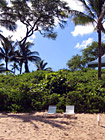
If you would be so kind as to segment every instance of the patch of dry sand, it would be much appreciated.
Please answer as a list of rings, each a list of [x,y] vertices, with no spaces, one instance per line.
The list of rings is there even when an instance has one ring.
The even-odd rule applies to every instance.
[[[101,122],[99,127],[97,124],[97,114],[76,114],[77,119],[71,118],[63,118],[63,114],[59,114],[59,116],[57,117],[52,116],[45,118],[43,116],[43,112],[37,113],[39,112],[35,113],[17,113],[19,114],[8,113],[6,114],[0,113],[0,140],[105,140],[105,114],[101,114],[100,116]]]

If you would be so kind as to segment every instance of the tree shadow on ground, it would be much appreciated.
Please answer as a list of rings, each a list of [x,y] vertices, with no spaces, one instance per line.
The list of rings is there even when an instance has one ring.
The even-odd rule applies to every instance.
[[[21,113],[16,114],[8,113],[4,113],[0,115],[0,118],[6,117],[10,118],[8,117],[16,118],[22,120],[22,121],[27,123],[27,122],[31,124],[37,129],[39,129],[39,127],[34,123],[36,122],[40,122],[51,125],[52,127],[56,127],[60,129],[66,129],[66,126],[70,125],[72,125],[70,124],[74,122],[71,122],[70,118],[68,122],[67,120],[69,119],[66,119],[66,120],[60,117],[54,117],[55,116],[47,117],[45,118],[42,114],[38,115],[35,113],[23,113],[25,114]],[[60,120],[57,119],[59,118]]]
[[[105,128],[105,126],[101,125],[99,125],[103,128]]]

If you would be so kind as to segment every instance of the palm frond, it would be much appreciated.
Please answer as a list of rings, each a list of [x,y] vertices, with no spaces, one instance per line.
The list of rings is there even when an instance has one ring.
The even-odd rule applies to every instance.
[[[1,43],[4,43],[9,47],[11,46],[12,48],[11,42],[7,39],[9,38],[4,37],[1,33],[0,36],[1,40],[2,39]],[[3,45],[5,44],[1,44]]]
[[[41,60],[40,57],[36,56],[28,56],[27,59],[32,62],[36,61],[40,61]]]
[[[27,53],[27,56],[38,55],[39,55],[39,53],[35,51],[31,52],[30,49]]]
[[[86,25],[86,24],[95,22],[95,20],[89,16],[81,12],[75,10],[71,10],[71,12],[70,12],[72,20],[76,26],[77,25],[79,24],[82,25]]]
[[[6,72],[6,68],[2,66],[4,66],[3,62],[1,65],[0,63],[0,73],[4,72],[5,70]]]
[[[105,16],[105,2],[104,2],[101,13],[99,19],[99,20],[104,18]]]
[[[86,3],[86,0],[76,0],[80,2],[81,2],[84,8],[84,11],[86,11],[87,15],[92,18],[96,18],[96,15],[92,12],[91,7],[92,5],[94,0],[91,1],[93,2],[89,2],[92,0],[88,0]],[[89,6],[90,6],[90,7],[89,8]]]
[[[0,55],[4,55],[5,53],[3,49],[3,48],[0,47]]]

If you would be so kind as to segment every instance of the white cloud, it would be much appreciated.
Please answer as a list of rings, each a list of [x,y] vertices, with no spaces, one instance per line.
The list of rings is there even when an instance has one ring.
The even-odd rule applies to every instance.
[[[14,41],[19,40],[24,36],[26,31],[25,32],[25,27],[21,24],[23,23],[20,23],[19,21],[17,22],[18,26],[17,30],[13,32],[11,31],[6,30],[4,27],[1,27],[2,32],[3,30],[2,34],[6,35],[4,36],[7,37],[10,35],[11,37],[13,34],[13,38],[12,38]]]
[[[92,33],[94,30],[94,26],[91,24],[85,26],[77,25],[74,30],[75,31],[73,31],[70,33],[74,36],[80,35],[83,36],[83,35]]]
[[[26,29],[25,25],[24,25],[19,21],[17,21],[17,24],[18,26],[15,32],[14,30],[13,32],[6,29],[7,28],[1,27],[2,34],[6,37],[11,36],[12,36],[12,40],[16,41],[16,40],[20,41],[24,36],[25,38],[26,33]],[[28,38],[27,42],[28,41],[32,42],[35,37],[35,34],[34,34],[29,38]]]
[[[85,40],[81,43],[83,44],[77,43],[77,46],[76,44],[75,48],[82,49],[86,48],[89,44],[90,46],[93,41],[93,38],[89,38],[88,40]]]
[[[84,10],[84,9],[81,2],[80,2],[76,0],[63,0],[67,2],[71,9],[83,12]]]
[[[78,36],[79,35],[83,36],[83,35],[92,33],[94,30],[94,26],[91,24],[84,26],[79,25],[75,26],[75,27],[74,31],[71,32],[73,36]],[[83,12],[85,12],[85,10],[82,4],[82,3],[77,0],[64,0],[67,2],[71,9]],[[88,1],[86,1],[86,2],[88,6]]]
[[[11,8],[12,4],[10,0],[6,0],[8,4],[8,6],[10,6]]]

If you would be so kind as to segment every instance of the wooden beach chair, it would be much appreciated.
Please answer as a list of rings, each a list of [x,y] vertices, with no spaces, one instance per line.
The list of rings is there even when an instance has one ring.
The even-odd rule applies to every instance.
[[[64,119],[65,115],[73,115],[75,118],[74,105],[67,105],[66,107],[66,111],[63,116]]]
[[[56,106],[52,105],[51,104],[48,108],[48,112],[46,113],[44,113],[45,118],[46,116],[47,115],[51,115],[56,114]]]

